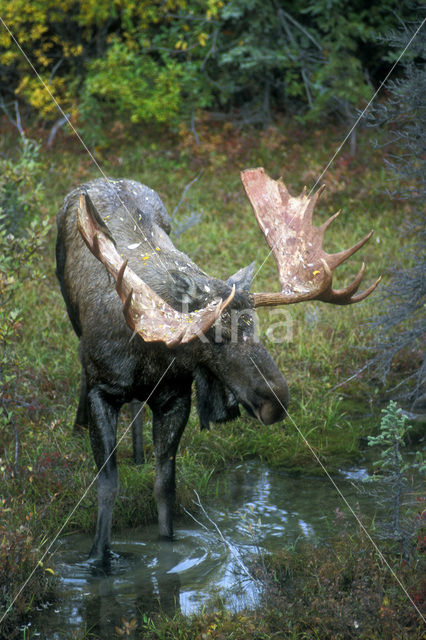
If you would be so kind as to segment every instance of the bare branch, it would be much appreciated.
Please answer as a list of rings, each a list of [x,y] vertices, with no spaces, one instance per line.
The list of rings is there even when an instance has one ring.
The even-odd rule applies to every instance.
[[[70,116],[69,112],[62,117],[56,121],[54,125],[52,126],[48,139],[47,143],[47,147],[50,148],[52,145],[57,133],[59,129],[69,122]]]

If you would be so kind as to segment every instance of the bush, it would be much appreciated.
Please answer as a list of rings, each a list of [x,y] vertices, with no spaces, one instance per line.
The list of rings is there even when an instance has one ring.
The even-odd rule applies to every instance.
[[[169,56],[163,55],[160,61],[155,60],[141,48],[129,49],[124,43],[117,41],[109,48],[105,57],[97,59],[88,65],[88,71],[80,104],[80,112],[82,117],[85,137],[90,136],[93,143],[103,140],[108,118],[113,117],[128,123],[148,122],[159,123],[173,123],[182,108],[181,84],[183,80],[183,68]]]

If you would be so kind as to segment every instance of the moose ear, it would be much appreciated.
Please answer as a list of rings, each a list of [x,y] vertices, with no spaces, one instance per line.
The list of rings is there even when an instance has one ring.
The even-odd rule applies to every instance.
[[[184,273],[174,270],[170,270],[169,273],[173,280],[173,296],[178,303],[185,304],[190,304],[197,301],[200,293],[199,288],[195,280],[186,273]]]
[[[248,293],[250,290],[254,273],[254,261],[249,265],[239,270],[227,280],[227,284],[231,286],[235,285],[237,291],[244,292]]]

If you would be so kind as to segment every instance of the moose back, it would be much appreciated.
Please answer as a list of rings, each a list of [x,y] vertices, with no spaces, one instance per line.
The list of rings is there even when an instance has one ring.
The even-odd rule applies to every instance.
[[[364,273],[364,265],[350,286],[338,291],[332,289],[333,269],[363,245],[371,233],[349,250],[329,255],[321,248],[324,231],[335,216],[317,229],[312,224],[312,212],[320,192],[310,198],[304,193],[293,199],[282,182],[271,180],[261,168],[242,172],[242,180],[258,221],[277,262],[282,291],[269,293],[250,293],[253,265],[241,269],[226,281],[210,277],[185,254],[176,249],[169,237],[170,219],[159,197],[153,190],[132,180],[99,179],[74,189],[66,198],[57,218],[56,271],[71,323],[79,339],[79,354],[82,367],[80,393],[75,426],[89,427],[91,444],[98,471],[98,515],[95,537],[90,556],[95,563],[107,564],[110,552],[112,510],[118,489],[116,454],[116,428],[119,411],[123,404],[134,399],[147,403],[152,411],[156,474],[154,492],[157,505],[160,537],[172,538],[173,533],[173,513],[175,498],[175,463],[178,446],[190,412],[192,386],[195,381],[197,409],[202,427],[237,418],[240,405],[254,418],[266,425],[285,419],[289,399],[288,385],[268,352],[255,335],[254,311],[257,306],[286,304],[313,299],[339,304],[351,304],[369,295],[377,282],[361,294],[355,294]]]

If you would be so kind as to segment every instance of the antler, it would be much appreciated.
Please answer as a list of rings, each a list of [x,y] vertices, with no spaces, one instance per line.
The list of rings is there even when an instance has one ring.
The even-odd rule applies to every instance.
[[[211,303],[199,311],[188,313],[181,313],[175,310],[149,287],[127,264],[127,260],[123,260],[117,252],[114,240],[87,193],[81,195],[77,216],[79,230],[88,248],[103,264],[116,281],[116,289],[123,303],[123,312],[127,323],[132,330],[137,332],[145,341],[161,341],[170,347],[189,342],[209,329],[236,294],[233,286],[230,296],[224,301],[220,300]]]
[[[373,231],[349,249],[333,254],[327,254],[322,247],[324,233],[334,219],[339,215],[339,211],[329,218],[324,224],[317,228],[312,225],[313,211],[324,186],[319,189],[313,196],[306,195],[306,187],[299,197],[292,197],[281,179],[277,181],[270,178],[261,167],[241,172],[241,178],[259,225],[274,255],[277,264],[282,291],[275,293],[253,293],[254,307],[287,304],[314,299],[341,305],[351,304],[361,301],[374,291],[381,278],[360,294],[355,295],[362,280],[365,269],[364,263],[352,283],[340,290],[333,290],[332,285],[332,276],[335,268],[359,249],[369,240]]]

